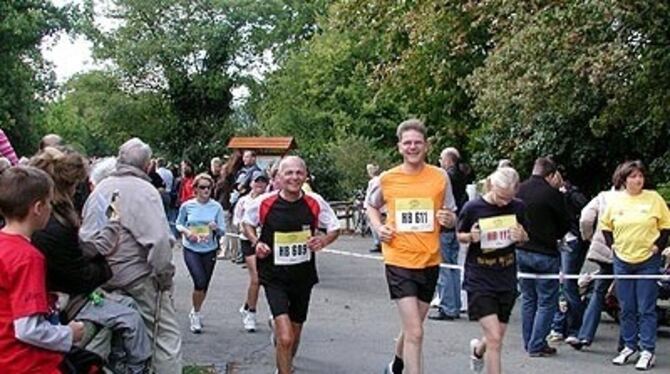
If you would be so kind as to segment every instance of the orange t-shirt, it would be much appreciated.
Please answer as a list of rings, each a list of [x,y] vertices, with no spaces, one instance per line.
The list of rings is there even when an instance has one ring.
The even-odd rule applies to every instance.
[[[436,217],[436,212],[444,206],[453,211],[455,210],[455,205],[449,182],[448,176],[444,170],[427,164],[418,174],[406,174],[399,165],[385,172],[380,176],[378,188],[373,187],[368,197],[368,203],[375,208],[380,208],[385,205],[388,210],[387,220],[386,224],[395,230],[394,236],[390,242],[382,245],[384,260],[386,264],[412,269],[421,269],[433,266],[439,265],[441,261],[439,238],[440,234],[440,226]]]

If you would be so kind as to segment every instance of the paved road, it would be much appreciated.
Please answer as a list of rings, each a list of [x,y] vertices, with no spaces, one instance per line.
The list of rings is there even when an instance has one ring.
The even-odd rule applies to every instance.
[[[380,373],[392,356],[394,338],[400,328],[394,305],[389,301],[380,261],[323,253],[317,259],[321,282],[314,289],[309,316],[296,362],[296,373],[350,374]],[[184,338],[184,357],[187,363],[212,364],[229,373],[250,374],[272,374],[274,369],[274,359],[266,322],[269,314],[263,295],[259,304],[259,332],[245,333],[238,310],[243,301],[247,282],[246,270],[227,261],[219,261],[204,309],[204,334],[196,335],[189,332],[187,314],[190,307],[191,282],[183,263],[183,258],[179,252],[175,254],[178,269],[176,279],[176,303]],[[578,371],[582,373],[629,373],[635,371],[632,366],[620,368],[609,363],[616,347],[618,328],[605,317],[594,344],[588,351],[576,352],[568,346],[558,345],[559,354],[551,358],[529,358],[523,353],[518,302],[505,341],[503,356],[504,371],[508,373],[558,373]],[[478,324],[462,319],[452,322],[426,321],[425,349],[425,373],[468,373],[468,343],[471,338],[480,334]],[[657,350],[658,362],[654,372],[663,373],[670,372],[670,333],[666,327],[659,338]],[[342,237],[332,245],[334,249],[366,254],[370,239]]]

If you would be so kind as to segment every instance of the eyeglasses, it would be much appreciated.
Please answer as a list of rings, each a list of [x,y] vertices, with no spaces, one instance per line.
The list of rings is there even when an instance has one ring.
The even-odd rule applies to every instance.
[[[196,187],[198,188],[196,189],[203,190],[208,190],[212,187],[210,185],[202,186],[204,185],[200,185]]]

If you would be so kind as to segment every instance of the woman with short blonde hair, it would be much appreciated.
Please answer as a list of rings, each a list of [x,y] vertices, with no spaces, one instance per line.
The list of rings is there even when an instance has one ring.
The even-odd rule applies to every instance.
[[[483,338],[470,340],[470,364],[473,371],[480,372],[485,366],[488,374],[498,374],[502,372],[501,355],[502,344],[508,322],[517,297],[516,257],[515,252],[517,244],[528,240],[526,229],[525,208],[523,202],[515,198],[519,183],[518,173],[511,167],[501,167],[494,171],[485,181],[487,192],[483,195],[466,203],[459,217],[457,233],[460,242],[468,245],[467,255],[464,270],[463,288],[468,292],[468,312],[470,320],[477,320],[482,327]]]

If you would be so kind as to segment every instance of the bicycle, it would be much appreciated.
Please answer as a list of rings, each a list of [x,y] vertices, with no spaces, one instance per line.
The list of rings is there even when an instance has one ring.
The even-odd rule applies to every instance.
[[[359,190],[354,194],[353,209],[353,214],[354,232],[359,234],[363,237],[366,237],[372,234],[371,229],[369,226],[365,208],[364,204],[365,196],[365,190]]]

